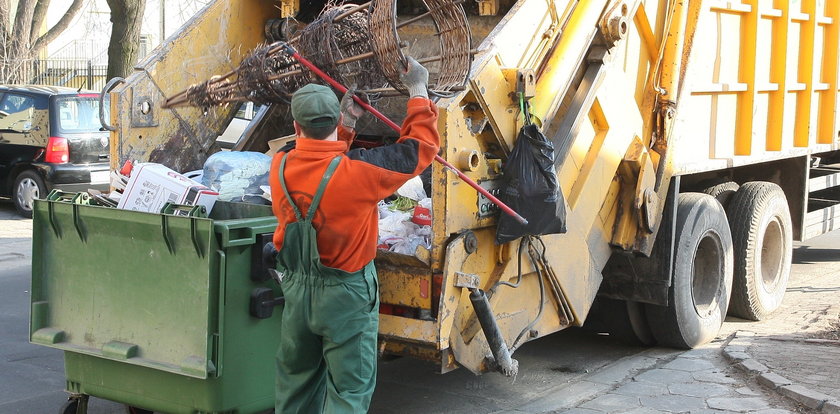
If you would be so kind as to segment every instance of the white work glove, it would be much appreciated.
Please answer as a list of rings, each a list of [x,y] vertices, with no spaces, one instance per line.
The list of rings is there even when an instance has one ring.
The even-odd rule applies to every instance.
[[[407,89],[410,97],[421,97],[428,98],[428,91],[427,93],[429,75],[428,70],[419,63],[413,57],[407,57],[407,71],[400,74],[400,79]]]
[[[355,129],[356,121],[363,115],[365,111],[363,107],[354,101],[353,96],[356,94],[355,87],[354,87],[347,90],[340,102],[340,112],[342,116],[341,124],[345,127],[351,129]],[[363,101],[367,102],[366,96],[360,96]]]

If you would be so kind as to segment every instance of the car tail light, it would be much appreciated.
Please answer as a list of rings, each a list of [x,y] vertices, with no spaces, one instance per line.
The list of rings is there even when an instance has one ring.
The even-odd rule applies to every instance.
[[[52,163],[67,163],[69,159],[69,148],[67,139],[62,137],[50,137],[46,149],[45,162]]]

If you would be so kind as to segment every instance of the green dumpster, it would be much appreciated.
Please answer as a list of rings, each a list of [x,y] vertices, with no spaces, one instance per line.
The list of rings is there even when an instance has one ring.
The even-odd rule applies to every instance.
[[[85,411],[86,396],[94,396],[155,412],[172,413],[254,413],[272,409],[274,391],[273,360],[279,341],[279,312],[255,318],[251,296],[261,291],[260,298],[280,296],[275,283],[266,273],[261,251],[275,229],[276,220],[267,206],[218,202],[209,218],[164,214],[138,212],[60,201],[37,201],[34,211],[30,342],[64,350],[67,391],[73,394],[80,413]]]

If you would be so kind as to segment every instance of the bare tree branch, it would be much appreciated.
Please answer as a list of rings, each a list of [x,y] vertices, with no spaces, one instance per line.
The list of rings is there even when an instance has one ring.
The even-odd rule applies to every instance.
[[[39,37],[33,42],[32,47],[33,50],[38,51],[54,40],[67,28],[83,6],[84,0],[73,0],[73,2],[65,13],[58,22],[43,35]]]
[[[29,44],[33,44],[40,35],[40,31],[47,13],[51,0],[37,0],[34,11],[32,21],[30,38],[28,40]]]

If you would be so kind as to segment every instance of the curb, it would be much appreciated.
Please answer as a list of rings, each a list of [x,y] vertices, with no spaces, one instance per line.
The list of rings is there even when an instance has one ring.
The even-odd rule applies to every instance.
[[[722,350],[723,356],[732,363],[735,367],[753,377],[761,385],[818,412],[829,414],[840,414],[840,401],[832,397],[798,384],[772,371],[766,366],[751,357],[746,351],[752,343],[755,333],[738,330]]]

